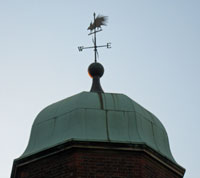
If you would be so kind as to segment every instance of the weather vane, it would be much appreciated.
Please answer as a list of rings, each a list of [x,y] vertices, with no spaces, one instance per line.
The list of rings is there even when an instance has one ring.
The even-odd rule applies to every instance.
[[[94,50],[94,60],[96,64],[97,61],[97,57],[98,53],[97,48],[104,47],[111,48],[111,43],[107,43],[106,45],[101,45],[97,46],[96,36],[96,32],[97,33],[102,31],[102,27],[100,26],[106,26],[107,24],[108,17],[106,16],[98,15],[97,18],[95,13],[93,14],[94,16],[94,22],[91,22],[87,30],[90,30],[90,33],[87,35],[94,35],[92,40],[94,45],[90,47],[79,46],[78,49],[80,51],[84,50],[82,49],[86,49],[93,48]]]

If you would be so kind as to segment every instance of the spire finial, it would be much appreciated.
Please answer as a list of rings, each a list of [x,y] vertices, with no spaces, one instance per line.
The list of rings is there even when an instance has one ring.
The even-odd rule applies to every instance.
[[[103,90],[101,87],[100,83],[100,79],[102,76],[104,72],[104,70],[103,66],[99,63],[97,61],[98,52],[97,49],[101,47],[104,47],[111,48],[111,43],[107,43],[106,45],[97,45],[96,35],[97,33],[102,31],[102,26],[106,26],[107,24],[108,17],[106,16],[99,15],[96,17],[95,11],[93,14],[94,18],[94,22],[91,22],[87,30],[90,30],[90,33],[87,35],[93,35],[92,42],[93,40],[93,46],[88,47],[80,46],[78,48],[79,51],[82,51],[83,49],[87,49],[91,48],[94,49],[94,63],[93,63],[89,66],[88,71],[89,75],[93,78],[93,81],[92,86],[90,91],[93,92],[103,92]]]
[[[103,75],[104,73],[104,69],[103,65],[99,64],[101,63],[95,62],[91,64],[90,65],[88,68],[88,72],[92,79],[93,79],[92,86],[90,91],[93,92],[103,92],[103,90],[100,83],[100,79]]]

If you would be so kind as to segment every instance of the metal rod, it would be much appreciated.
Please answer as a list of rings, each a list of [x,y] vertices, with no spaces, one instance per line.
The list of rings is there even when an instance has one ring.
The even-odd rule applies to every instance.
[[[96,33],[101,32],[103,30],[101,29],[99,30],[97,30]],[[91,35],[95,33],[93,32],[92,32],[87,35]]]
[[[90,47],[84,47],[81,49],[85,49],[94,48],[94,46]]]
[[[97,46],[97,48],[102,47],[107,47],[107,45],[99,45],[101,46]]]
[[[96,56],[97,52],[96,39],[96,28],[95,29],[94,30],[94,51],[95,63],[97,62]],[[96,22],[95,19],[95,12],[94,15],[94,23],[97,23]],[[96,27],[96,24],[95,25],[95,26]]]
[[[95,48],[95,46],[87,47],[80,46],[79,48],[78,46],[79,50],[88,49]],[[108,43],[107,45],[104,45],[96,46],[96,48],[105,47],[109,48],[108,47]]]

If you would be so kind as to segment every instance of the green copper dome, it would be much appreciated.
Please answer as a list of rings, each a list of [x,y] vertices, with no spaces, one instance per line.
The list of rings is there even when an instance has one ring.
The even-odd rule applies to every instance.
[[[128,97],[122,94],[87,92],[83,92],[53,104],[42,110],[36,118],[33,124],[30,139],[27,148],[20,158],[28,156],[71,140],[84,141],[111,142],[145,144],[169,159],[175,163],[169,147],[168,137],[165,129],[159,120],[151,113]]]

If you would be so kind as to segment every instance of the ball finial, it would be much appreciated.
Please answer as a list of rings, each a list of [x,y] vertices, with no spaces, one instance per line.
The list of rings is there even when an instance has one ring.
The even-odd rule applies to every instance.
[[[95,63],[90,64],[90,66],[88,68],[88,72],[89,74],[92,78],[97,77],[101,78],[102,77],[104,73],[104,69],[103,65],[97,62]]]
[[[88,72],[90,76],[93,80],[92,86],[90,91],[93,92],[103,92],[103,89],[101,88],[100,79],[103,75],[104,73],[104,69],[103,65],[102,65],[99,63],[95,62],[91,64],[90,65],[88,68]]]

